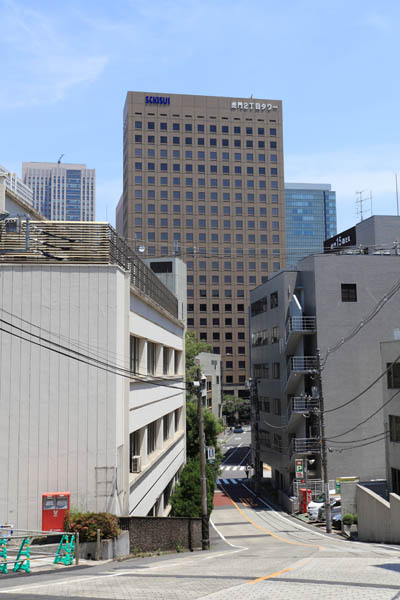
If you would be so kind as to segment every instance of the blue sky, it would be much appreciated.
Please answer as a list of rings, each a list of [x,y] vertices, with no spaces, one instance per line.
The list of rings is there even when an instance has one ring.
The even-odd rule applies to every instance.
[[[396,214],[394,172],[400,172],[399,78],[399,59],[400,3],[395,1],[326,0],[204,0],[200,3],[189,0],[87,0],[79,2],[75,0],[0,0],[1,27],[0,46],[1,67],[0,82],[0,163],[20,174],[22,161],[56,161],[61,153],[65,153],[64,162],[82,162],[97,170],[97,219],[114,221],[115,207],[122,191],[122,109],[127,90],[168,93],[182,93],[283,99],[284,116],[285,180],[290,181],[331,183],[337,193],[338,227],[342,230],[357,221],[355,202],[357,190],[365,190],[365,196],[372,192],[374,214]]]

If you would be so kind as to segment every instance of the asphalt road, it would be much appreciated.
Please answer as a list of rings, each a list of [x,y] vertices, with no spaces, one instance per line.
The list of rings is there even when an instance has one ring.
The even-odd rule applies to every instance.
[[[337,600],[338,596],[345,600],[400,599],[400,547],[365,544],[344,540],[335,535],[328,536],[274,509],[263,500],[256,497],[245,478],[245,471],[239,468],[245,464],[248,438],[241,435],[241,439],[226,438],[226,457],[215,497],[215,507],[212,517],[210,552],[198,552],[106,563],[94,567],[68,571],[64,568],[51,575],[24,576],[17,578],[0,579],[0,598],[27,600],[68,598],[73,600],[92,599],[186,600],[191,599],[218,600],[311,599]]]

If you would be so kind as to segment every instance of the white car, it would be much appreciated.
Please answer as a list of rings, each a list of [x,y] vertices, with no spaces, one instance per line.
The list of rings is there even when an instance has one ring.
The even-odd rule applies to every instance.
[[[324,509],[325,502],[325,498],[324,494],[320,494],[315,500],[310,502],[307,506],[307,513],[310,520],[316,521],[320,520],[320,515],[323,511],[320,509]],[[340,500],[340,496],[331,496],[331,502]]]

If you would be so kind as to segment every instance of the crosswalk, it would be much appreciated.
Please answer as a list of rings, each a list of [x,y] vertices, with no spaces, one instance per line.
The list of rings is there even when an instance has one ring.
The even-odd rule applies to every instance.
[[[235,470],[243,471],[245,470],[245,466],[243,465],[228,465],[230,466],[221,465],[221,469],[225,471],[230,471],[228,470],[237,471]]]
[[[242,483],[244,481],[243,479],[239,479],[229,478],[228,479],[222,478],[221,479],[217,479],[217,485],[226,485]]]

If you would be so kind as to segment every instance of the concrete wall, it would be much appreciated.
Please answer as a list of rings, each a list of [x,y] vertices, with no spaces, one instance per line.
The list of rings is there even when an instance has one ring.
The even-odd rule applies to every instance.
[[[357,485],[356,499],[357,501],[358,526],[358,536],[361,541],[369,542],[388,543],[400,544],[400,496],[392,493],[389,496],[389,502],[385,500],[372,491],[360,485]]]
[[[222,417],[221,380],[221,356],[214,354],[205,352],[201,352],[197,357],[199,359],[202,372],[211,382],[211,393],[212,407],[211,409],[214,415],[217,419]],[[209,397],[209,391],[206,396]]]
[[[146,517],[132,517],[128,519],[126,518],[120,518],[120,524],[123,529],[129,530],[130,536],[130,553],[143,552],[176,550],[179,548],[193,550],[201,548],[201,518],[172,517],[168,518]]]
[[[162,515],[166,508],[163,504],[165,489],[169,490],[185,460],[184,326],[162,309],[158,310],[143,294],[139,298],[130,286],[129,275],[116,266],[36,265],[0,266],[0,317],[20,329],[4,323],[0,338],[0,471],[2,478],[0,489],[0,519],[19,528],[41,529],[41,497],[44,492],[70,491],[72,507],[84,511],[105,511],[128,515],[136,510],[143,516],[157,503]],[[139,335],[144,349],[149,339],[157,344],[157,371],[154,377],[148,375],[145,362],[141,376],[129,375],[129,334]],[[138,473],[130,473],[130,433],[142,428],[141,454],[144,469]],[[155,451],[147,454],[147,425],[156,421],[157,441]],[[171,374],[162,376],[162,346],[170,347]],[[169,415],[168,438],[163,440],[162,423],[165,415]],[[49,351],[46,338],[59,345]],[[179,357],[178,373],[174,368],[175,351]]]

